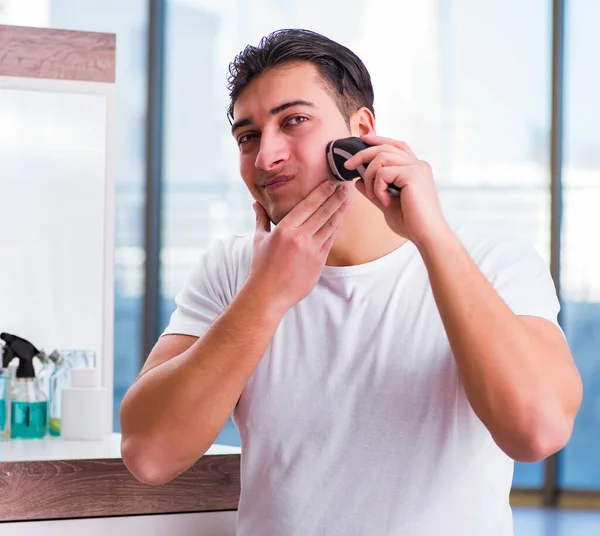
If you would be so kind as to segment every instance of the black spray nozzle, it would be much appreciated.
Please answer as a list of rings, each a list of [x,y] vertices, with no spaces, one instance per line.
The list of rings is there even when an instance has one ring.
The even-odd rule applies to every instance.
[[[6,344],[3,348],[2,362],[2,366],[4,367],[8,367],[10,363],[14,358],[15,357],[14,352],[10,346]]]
[[[19,365],[17,369],[17,378],[35,378],[35,372],[32,358],[39,354],[38,349],[30,342],[18,336],[6,333],[0,333],[0,339],[4,340],[6,344],[4,349],[3,360],[4,366],[8,366],[10,362],[15,357],[19,358]]]

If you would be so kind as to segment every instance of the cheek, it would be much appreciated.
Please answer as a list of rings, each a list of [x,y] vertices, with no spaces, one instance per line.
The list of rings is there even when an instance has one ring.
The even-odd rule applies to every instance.
[[[322,141],[316,143],[312,140],[310,143],[302,144],[297,151],[297,159],[300,163],[309,177],[313,177],[316,182],[319,182],[328,177],[328,168],[325,153],[326,142]]]
[[[257,193],[255,185],[254,176],[255,171],[254,164],[254,159],[245,155],[241,155],[239,168],[240,174],[243,180],[253,197],[255,198],[257,197]]]

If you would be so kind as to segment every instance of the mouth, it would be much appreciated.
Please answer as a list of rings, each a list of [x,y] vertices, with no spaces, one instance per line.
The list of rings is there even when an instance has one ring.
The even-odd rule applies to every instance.
[[[267,191],[273,191],[278,189],[282,187],[286,184],[294,179],[294,175],[279,175],[270,179],[262,184],[262,187]]]

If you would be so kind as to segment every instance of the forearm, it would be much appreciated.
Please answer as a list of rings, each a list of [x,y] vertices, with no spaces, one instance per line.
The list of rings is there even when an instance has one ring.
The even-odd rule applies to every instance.
[[[419,248],[427,268],[434,296],[471,406],[503,450],[516,459],[528,461],[547,455],[560,446],[578,408],[576,383],[579,379],[575,369],[566,365],[568,359],[553,359],[557,352],[569,352],[564,340],[554,340],[552,346],[520,318],[512,312],[485,277],[454,234],[449,231],[443,240]],[[574,389],[563,389],[567,384],[572,384]]]
[[[231,414],[248,380],[258,364],[273,336],[283,314],[266,302],[250,287],[246,286],[239,292],[230,305],[201,338],[196,341],[189,349],[143,374],[130,389],[123,401],[121,413],[123,436],[128,441],[123,450],[130,453],[130,465],[138,467],[138,474],[151,475],[145,479],[160,483],[169,480],[189,467],[209,448]],[[164,467],[168,467],[169,474],[164,474]]]

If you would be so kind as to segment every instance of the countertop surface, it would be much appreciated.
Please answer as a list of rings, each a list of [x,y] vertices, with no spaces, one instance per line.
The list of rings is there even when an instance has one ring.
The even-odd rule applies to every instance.
[[[121,434],[114,433],[102,440],[79,441],[50,437],[33,440],[14,439],[0,442],[0,461],[7,462],[34,461],[69,460],[86,459],[121,459],[120,450]],[[215,444],[207,451],[206,455],[225,454],[239,454],[242,450],[238,447],[228,446]]]
[[[0,443],[0,478],[2,492],[0,503],[0,522],[51,520],[201,512],[232,511],[238,507],[241,484],[240,471],[240,448],[215,444],[184,472],[162,485],[150,485],[135,478],[124,464],[120,456],[121,434],[113,434],[100,441],[75,441],[50,437],[39,440],[11,440]]]

